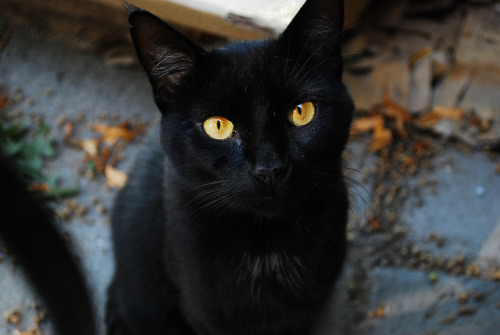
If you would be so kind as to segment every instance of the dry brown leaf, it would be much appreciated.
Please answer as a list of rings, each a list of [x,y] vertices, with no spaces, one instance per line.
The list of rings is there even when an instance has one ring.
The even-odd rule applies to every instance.
[[[9,313],[6,313],[5,316],[5,320],[9,323],[16,326],[19,325],[21,318],[21,314],[19,310],[14,310]]]
[[[500,164],[499,164],[496,169],[496,173],[499,174],[500,174]]]
[[[372,219],[368,221],[370,227],[375,231],[383,231],[384,229],[384,228],[379,222],[377,219]]]
[[[110,165],[106,165],[104,170],[107,180],[107,186],[112,187],[118,188],[122,188],[126,183],[128,177],[126,173],[122,171],[117,169]]]
[[[419,157],[422,157],[425,153],[427,149],[428,145],[428,144],[422,141],[417,141],[414,143],[414,147],[416,152]]]
[[[83,149],[83,151],[92,157],[97,157],[99,150],[98,151],[99,145],[99,140],[97,139],[82,139],[84,140],[79,140],[75,142]]]
[[[380,150],[384,148],[392,142],[393,137],[391,131],[385,127],[385,123],[383,117],[377,120],[374,128],[373,137],[371,144],[369,146],[369,150],[376,151]]]
[[[107,164],[108,164],[108,160],[111,154],[111,149],[106,147],[101,150],[100,154],[95,160],[95,168],[96,172],[101,173],[103,173]]]
[[[404,157],[402,160],[403,165],[407,166],[411,166],[416,164],[416,161],[414,157],[412,157],[406,156],[408,157]]]
[[[355,133],[362,132],[366,132],[370,131],[374,129],[377,123],[379,123],[382,118],[382,123],[384,118],[380,115],[373,115],[375,116],[357,118],[353,123],[352,130]]]
[[[133,131],[129,129],[129,123],[125,122],[118,126],[109,126],[100,124],[96,124],[91,127],[97,132],[101,133],[103,141],[110,145],[114,145],[118,140],[122,139],[126,141],[132,140],[138,134],[138,130],[133,130]]]
[[[443,117],[433,113],[429,113],[421,115],[418,119],[417,119],[415,123],[419,128],[424,129],[429,129],[433,127],[442,120]]]
[[[492,269],[490,272],[490,276],[489,276],[492,280],[499,281],[500,281],[500,269]]]
[[[1,110],[7,105],[8,99],[7,95],[3,94],[0,94],[0,110]]]
[[[31,185],[27,187],[27,190],[33,192],[49,192],[50,190],[50,186],[45,183],[35,183]]]
[[[36,326],[31,329],[23,332],[16,329],[15,329],[13,334],[16,335],[42,335],[42,333],[38,326]]]
[[[432,114],[434,114],[444,118],[453,119],[458,121],[463,119],[465,112],[463,108],[458,108],[446,106],[435,106],[432,111]]]
[[[69,141],[73,135],[74,132],[73,123],[69,121],[64,124],[64,139],[65,141]]]

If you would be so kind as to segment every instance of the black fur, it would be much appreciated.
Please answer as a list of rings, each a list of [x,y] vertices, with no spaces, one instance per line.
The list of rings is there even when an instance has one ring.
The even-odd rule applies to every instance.
[[[7,245],[9,252],[13,254],[20,263],[39,294],[43,300],[55,325],[58,335],[95,335],[95,327],[91,301],[85,283],[78,267],[75,263],[72,255],[53,224],[53,214],[46,206],[41,199],[26,190],[25,182],[20,179],[13,166],[14,162],[4,156],[0,147],[0,183],[1,187],[0,200],[2,207],[0,211],[0,236]]]
[[[116,265],[114,279],[110,287],[107,312],[108,334],[188,334],[247,335],[309,334],[318,314],[328,299],[345,258],[345,233],[348,203],[342,168],[342,153],[348,137],[353,108],[352,101],[342,81],[341,33],[343,21],[343,1],[308,0],[283,34],[275,40],[239,43],[226,48],[206,51],[148,12],[133,8],[130,13],[131,34],[140,60],[151,82],[156,103],[161,112],[160,139],[152,138],[138,160],[128,184],[117,197],[112,216],[113,236]],[[227,140],[214,140],[204,133],[202,123],[211,116],[221,116],[233,121],[235,133]],[[291,127],[286,115],[296,104],[313,101],[318,110],[310,124],[300,127]]]

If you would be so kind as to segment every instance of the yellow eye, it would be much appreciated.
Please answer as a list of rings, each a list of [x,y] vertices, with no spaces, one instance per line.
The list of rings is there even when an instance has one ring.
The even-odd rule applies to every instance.
[[[315,107],[314,103],[310,102],[306,102],[298,105],[293,109],[289,111],[288,115],[288,119],[291,124],[295,126],[303,126],[307,124],[314,118],[315,114]]]
[[[211,138],[219,140],[223,140],[228,138],[232,135],[234,128],[233,123],[225,118],[216,116],[208,119],[204,122],[203,126],[205,131]]]

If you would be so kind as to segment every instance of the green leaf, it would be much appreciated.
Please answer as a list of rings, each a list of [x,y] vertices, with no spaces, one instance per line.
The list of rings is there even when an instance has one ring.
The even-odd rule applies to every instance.
[[[41,133],[39,133],[34,139],[32,143],[34,151],[40,155],[46,157],[50,157],[54,155],[54,151],[52,145],[52,140]]]
[[[42,173],[41,170],[43,163],[44,162],[40,159],[32,159],[28,160],[20,159],[17,162],[17,166],[18,170],[21,174],[33,179],[37,181],[45,181],[45,178]]]
[[[6,155],[9,156],[14,156],[19,154],[25,150],[26,143],[22,142],[17,142],[10,140],[12,139],[7,138],[3,144],[3,149]]]

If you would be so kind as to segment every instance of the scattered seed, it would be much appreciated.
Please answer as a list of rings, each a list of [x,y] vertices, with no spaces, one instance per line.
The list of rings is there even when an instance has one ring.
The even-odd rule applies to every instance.
[[[481,271],[479,267],[475,263],[471,263],[471,264],[467,266],[466,273],[467,276],[470,276],[477,277],[481,275]]]
[[[87,206],[83,205],[79,205],[81,206],[76,207],[74,211],[76,216],[79,217],[81,217],[85,215],[88,211],[88,210]]]
[[[480,301],[484,301],[486,299],[486,295],[483,293],[475,293],[473,297],[474,300],[479,302]]]
[[[457,318],[456,315],[452,314],[450,314],[444,317],[440,320],[440,324],[449,324],[455,322]]]
[[[459,306],[458,315],[461,316],[468,316],[474,314],[476,311],[477,310],[473,307],[469,305],[461,305],[463,306]]]
[[[35,102],[33,98],[27,98],[25,101],[26,106],[29,107],[33,107],[35,104]]]
[[[45,96],[48,97],[52,97],[54,94],[54,90],[50,88],[47,88],[45,91]]]
[[[64,207],[60,209],[56,209],[55,212],[56,214],[61,220],[66,221],[70,219],[72,211],[71,209],[67,207]]]
[[[98,204],[96,207],[96,211],[100,214],[105,214],[107,212],[107,208],[101,204]]]
[[[41,323],[47,319],[47,311],[43,310],[42,310],[34,317],[34,321],[37,326]]]
[[[66,122],[67,121],[67,117],[66,114],[62,114],[57,118],[56,123],[57,128],[61,128]]]
[[[460,303],[467,303],[469,299],[469,296],[467,292],[464,292],[460,293],[460,294],[458,298]]]

